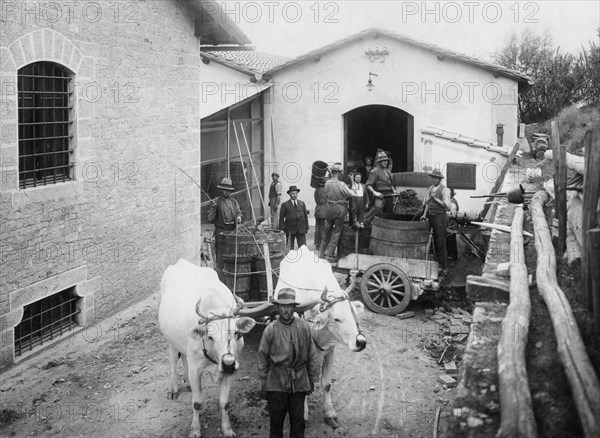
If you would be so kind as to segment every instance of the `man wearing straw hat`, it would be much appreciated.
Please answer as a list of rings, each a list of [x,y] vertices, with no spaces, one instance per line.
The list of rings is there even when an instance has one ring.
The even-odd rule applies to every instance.
[[[429,189],[428,195],[424,201],[424,211],[421,220],[429,219],[430,226],[433,231],[434,248],[438,261],[440,269],[440,274],[444,276],[447,262],[446,235],[449,222],[447,212],[449,212],[451,207],[451,193],[449,189],[441,183],[444,177],[440,170],[435,169],[427,174],[432,178],[433,184]]]
[[[295,239],[299,248],[306,244],[306,234],[309,228],[308,221],[308,212],[305,203],[297,198],[300,190],[294,185],[289,188],[287,192],[290,197],[288,201],[284,202],[281,206],[279,222],[279,228],[285,232],[288,250],[294,250],[294,241]]]
[[[393,197],[389,196],[395,194],[392,175],[389,166],[389,157],[383,150],[379,149],[377,153],[375,162],[376,166],[369,174],[366,183],[366,187],[369,192],[374,198],[373,207],[367,214],[364,221],[363,226],[370,225],[373,218],[383,212],[391,212],[393,208]]]
[[[279,317],[276,321],[267,326],[263,333],[258,352],[258,369],[263,389],[266,393],[270,420],[270,437],[275,438],[283,437],[283,428],[286,415],[289,413],[290,427],[290,438],[304,438],[305,427],[304,412],[305,397],[311,394],[314,389],[314,385],[319,376],[320,366],[318,354],[311,333],[309,324],[303,319],[294,316],[294,309],[299,304],[295,299],[295,291],[290,288],[284,288],[279,291],[277,299],[273,301],[277,306]]]
[[[223,178],[217,188],[221,189],[221,195],[211,201],[208,212],[208,221],[214,224],[215,248],[215,268],[221,279],[223,264],[222,258],[223,247],[225,240],[221,233],[235,230],[237,224],[240,224],[242,220],[242,215],[239,203],[229,195],[234,189],[231,178]]]

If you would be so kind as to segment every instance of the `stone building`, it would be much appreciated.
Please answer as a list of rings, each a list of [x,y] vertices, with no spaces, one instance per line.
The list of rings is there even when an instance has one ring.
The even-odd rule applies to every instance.
[[[200,191],[179,168],[200,181],[200,117],[199,76],[201,44],[248,44],[248,38],[231,22],[212,19],[201,0],[169,0],[120,2],[2,2],[0,25],[0,147],[1,163],[0,204],[1,271],[0,284],[0,366],[8,366],[60,338],[80,330],[158,290],[163,269],[181,257],[198,261],[200,249]]]

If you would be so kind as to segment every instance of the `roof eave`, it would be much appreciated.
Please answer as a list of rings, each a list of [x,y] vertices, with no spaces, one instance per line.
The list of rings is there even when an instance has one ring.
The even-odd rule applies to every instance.
[[[273,74],[299,63],[310,60],[319,60],[324,53],[370,36],[377,37],[384,35],[396,40],[427,50],[439,56],[447,57],[459,61],[476,66],[485,70],[491,71],[495,74],[513,79],[519,83],[519,93],[526,92],[533,83],[532,79],[516,71],[512,72],[504,71],[501,66],[496,66],[465,56],[460,55],[434,45],[425,43],[395,34],[391,32],[379,29],[368,29],[359,33],[341,40],[336,41],[321,48],[316,49],[269,70],[264,74],[272,76]]]

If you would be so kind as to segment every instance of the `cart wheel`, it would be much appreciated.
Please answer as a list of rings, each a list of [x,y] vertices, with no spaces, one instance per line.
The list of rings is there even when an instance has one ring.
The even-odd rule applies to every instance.
[[[401,269],[394,265],[387,263],[380,263],[372,266],[364,273],[361,283],[361,293],[367,307],[374,312],[387,315],[395,315],[403,311],[408,305],[411,299],[411,284],[409,278]]]

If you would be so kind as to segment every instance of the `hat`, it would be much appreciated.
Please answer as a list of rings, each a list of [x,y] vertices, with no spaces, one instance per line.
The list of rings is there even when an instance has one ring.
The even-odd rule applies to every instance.
[[[273,300],[273,303],[278,304],[287,305],[289,304],[297,305],[301,304],[297,302],[295,300],[295,292],[293,289],[289,288],[284,288],[279,291],[277,299]]]
[[[440,170],[436,169],[435,169],[428,173],[429,176],[439,178],[444,178]]]
[[[273,172],[271,175],[272,177],[275,176],[279,177],[280,176],[277,172]]]
[[[234,186],[232,184],[232,180],[229,178],[225,177],[225,179],[224,177],[219,185],[217,185],[217,188],[231,191],[235,190]]]
[[[372,163],[373,162],[373,158],[371,157],[366,157],[364,160],[365,164],[368,160],[369,161]]]
[[[379,151],[376,156],[376,158],[375,162],[385,161],[389,160],[389,159],[386,153],[382,151]]]
[[[299,189],[294,185],[292,186],[290,186],[287,192],[289,195],[290,193],[290,192],[294,191],[298,192],[301,190]]]
[[[341,163],[334,163],[330,168],[330,172],[334,173],[337,172],[341,172]]]

